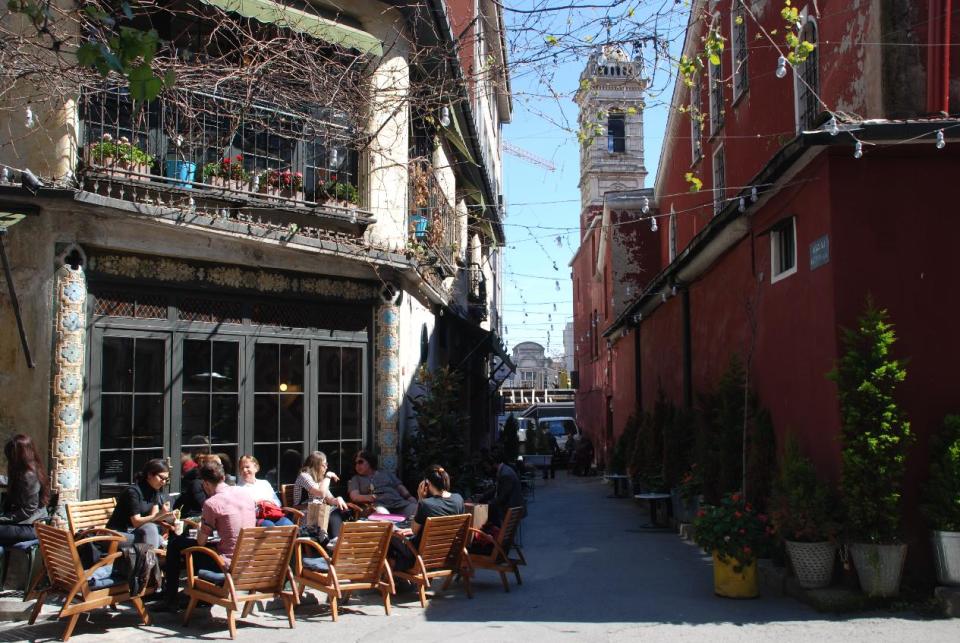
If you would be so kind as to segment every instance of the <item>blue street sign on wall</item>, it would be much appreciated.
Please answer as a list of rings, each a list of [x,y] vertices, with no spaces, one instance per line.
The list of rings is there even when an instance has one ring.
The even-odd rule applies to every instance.
[[[829,262],[830,255],[829,242],[829,235],[825,235],[813,241],[810,245],[810,269],[813,270]]]

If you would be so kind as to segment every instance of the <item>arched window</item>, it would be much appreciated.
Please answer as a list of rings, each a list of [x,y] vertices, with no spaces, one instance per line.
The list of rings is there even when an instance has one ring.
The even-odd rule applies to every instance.
[[[607,148],[609,153],[625,153],[625,114],[622,112],[616,112],[612,111],[608,114],[607,131]]]
[[[794,78],[796,105],[796,119],[798,131],[809,130],[814,128],[817,118],[821,111],[818,97],[819,93],[818,47],[816,45],[813,50],[804,61],[796,65],[794,69]],[[818,45],[818,32],[817,25],[814,19],[806,16],[799,38],[804,41]]]

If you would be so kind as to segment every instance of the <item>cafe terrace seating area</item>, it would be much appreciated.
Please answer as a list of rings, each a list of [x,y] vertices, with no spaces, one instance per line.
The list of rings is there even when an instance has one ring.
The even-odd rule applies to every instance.
[[[185,636],[197,605],[212,605],[225,609],[230,638],[236,638],[236,621],[274,601],[282,605],[289,628],[295,628],[298,609],[305,618],[318,615],[314,604],[303,601],[307,592],[317,592],[318,600],[327,599],[333,621],[337,621],[342,604],[355,592],[367,591],[380,594],[387,617],[400,580],[416,588],[421,606],[426,608],[434,580],[443,579],[442,591],[450,591],[455,580],[471,599],[474,595],[472,581],[478,570],[490,570],[499,573],[505,591],[509,591],[508,572],[522,583],[518,566],[527,564],[515,539],[523,511],[510,509],[496,538],[476,549],[472,541],[490,541],[474,523],[484,520],[486,505],[470,506],[468,514],[427,518],[418,549],[396,533],[395,523],[372,516],[345,523],[339,537],[325,548],[310,538],[301,537],[300,526],[243,528],[233,557],[228,566],[213,547],[198,546],[185,549],[185,578],[180,584],[190,601],[182,617]],[[25,544],[40,551],[41,565],[31,582],[25,600],[35,601],[28,623],[33,625],[47,600],[57,597],[58,618],[67,620],[60,639],[67,641],[77,628],[80,615],[103,608],[116,609],[118,605],[130,603],[145,626],[152,620],[143,599],[161,588],[150,586],[133,596],[125,578],[113,573],[113,566],[122,554],[118,550],[125,537],[105,527],[115,505],[114,498],[66,504],[67,523],[59,526],[36,524],[37,541]],[[400,548],[408,547],[415,563],[404,571],[393,570],[388,557],[391,540]],[[84,568],[79,548],[95,543],[106,553],[96,563]],[[197,557],[211,558],[217,571],[195,568]],[[292,509],[287,513],[298,525],[304,514]],[[155,553],[161,561],[166,551],[158,548]],[[196,529],[196,524],[185,520],[187,528]]]

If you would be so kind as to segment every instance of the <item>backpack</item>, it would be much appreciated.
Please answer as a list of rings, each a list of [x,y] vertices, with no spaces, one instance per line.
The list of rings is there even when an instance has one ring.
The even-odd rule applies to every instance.
[[[129,586],[129,592],[131,596],[140,596],[148,586],[160,587],[162,580],[161,571],[156,554],[151,546],[145,543],[136,543],[120,549],[121,555],[114,563],[112,576],[120,580],[126,580]]]

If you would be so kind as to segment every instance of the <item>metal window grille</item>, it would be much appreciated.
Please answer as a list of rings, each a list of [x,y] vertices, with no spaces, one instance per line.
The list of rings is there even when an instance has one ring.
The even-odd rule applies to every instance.
[[[94,303],[94,316],[99,317],[103,316],[148,319],[167,319],[167,298],[162,295],[142,295],[138,296],[134,294],[116,291],[107,291],[96,295]]]
[[[747,60],[748,56],[747,31],[745,10],[741,0],[734,0],[734,6],[731,13],[731,24],[732,46],[731,50],[733,65],[733,97],[735,101],[747,91],[749,85]]]
[[[702,157],[702,111],[701,88],[700,84],[701,80],[700,75],[695,75],[692,86],[690,89],[690,120],[692,151],[692,158],[694,162]]]
[[[815,47],[805,60],[799,64],[796,70],[797,79],[796,84],[797,116],[799,130],[813,129],[820,112],[820,108],[818,99],[819,87],[818,53],[819,49]],[[814,20],[808,18],[801,32],[800,38],[816,45],[818,37],[817,26]]]
[[[720,58],[721,64],[715,65],[708,63],[709,103],[711,134],[715,134],[723,126],[723,85],[722,58]]]
[[[724,159],[723,148],[719,147],[713,155],[713,184],[714,206],[714,214],[720,213],[724,205],[725,187],[725,163]]]

